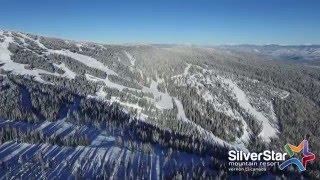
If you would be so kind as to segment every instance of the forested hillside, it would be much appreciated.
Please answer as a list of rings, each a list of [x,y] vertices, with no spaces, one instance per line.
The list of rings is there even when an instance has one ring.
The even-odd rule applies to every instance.
[[[181,178],[208,179],[234,177],[263,176],[291,177],[286,171],[280,172],[274,169],[267,174],[240,174],[227,172],[226,160],[228,149],[238,149],[258,152],[268,149],[282,151],[286,143],[297,144],[307,137],[310,148],[315,154],[320,155],[320,77],[320,47],[316,46],[305,47],[261,46],[201,47],[171,45],[110,45],[88,42],[80,42],[0,30],[0,178],[60,178],[64,177],[77,178],[99,178],[162,179]],[[307,177],[319,178],[320,163],[317,161],[308,165],[308,173],[292,174]]]

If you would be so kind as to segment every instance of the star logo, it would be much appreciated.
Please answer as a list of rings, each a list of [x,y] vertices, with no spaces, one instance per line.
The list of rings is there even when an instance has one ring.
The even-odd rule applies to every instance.
[[[308,142],[307,140],[303,140],[298,146],[295,146],[290,144],[286,144],[284,147],[287,153],[291,158],[285,161],[281,164],[279,166],[280,170],[282,170],[286,168],[288,166],[292,164],[296,165],[298,168],[300,172],[305,171],[306,169],[307,164],[309,161],[313,161],[315,158],[315,154],[311,153],[309,150]],[[302,151],[303,154],[302,161],[302,162],[297,158],[293,157],[295,153],[298,153]]]

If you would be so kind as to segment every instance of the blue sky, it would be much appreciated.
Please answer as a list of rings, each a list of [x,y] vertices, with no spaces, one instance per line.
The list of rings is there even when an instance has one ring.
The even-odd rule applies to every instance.
[[[320,1],[296,0],[271,0],[267,1],[259,0],[254,1],[242,0],[225,1],[205,0],[171,0],[117,1],[109,0],[103,1],[93,0],[89,1],[77,0],[44,0],[40,1],[28,0],[0,0],[0,29],[15,30],[49,36],[78,40],[84,40],[108,43],[167,43],[209,45],[228,44],[320,44]]]

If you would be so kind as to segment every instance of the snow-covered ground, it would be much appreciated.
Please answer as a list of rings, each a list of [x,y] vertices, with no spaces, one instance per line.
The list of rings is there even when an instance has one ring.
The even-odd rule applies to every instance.
[[[34,40],[31,38],[22,33],[18,32],[19,35],[24,38],[23,40],[24,42],[24,39],[27,39],[36,43],[39,47],[43,49],[48,49],[41,43],[39,38],[35,40]]]
[[[234,95],[235,98],[241,107],[247,111],[249,113],[255,117],[258,121],[262,123],[262,131],[259,135],[266,141],[269,142],[271,137],[273,137],[277,136],[278,131],[276,126],[275,124],[271,124],[271,120],[273,122],[277,120],[275,119],[270,120],[265,117],[262,112],[257,111],[250,103],[247,96],[244,92],[244,91],[239,88],[236,83],[229,79],[221,77],[221,81],[229,86],[230,89]]]
[[[185,68],[183,73],[181,74],[180,74],[170,77],[173,78],[186,77],[188,75],[189,71],[190,67],[191,69],[192,64],[187,63],[186,65],[187,65]]]
[[[150,88],[143,87],[143,91],[146,92],[150,92],[154,95],[155,99],[155,104],[157,108],[162,109],[172,109],[173,107],[172,97],[167,93],[160,92],[157,87],[158,87],[158,82],[152,80],[150,87]]]
[[[9,37],[4,35],[4,42],[0,43],[0,63],[4,63],[1,67],[1,69],[8,71],[12,71],[15,74],[33,76],[31,77],[35,77],[35,80],[40,81],[38,82],[46,83],[45,81],[41,79],[41,74],[47,74],[59,76],[59,74],[57,73],[52,73],[41,69],[37,69],[35,68],[31,70],[25,68],[26,65],[14,62],[11,59],[11,53],[8,49],[10,43],[14,43],[14,41],[12,37],[10,35]],[[0,31],[0,35],[3,35],[3,33],[4,32]]]
[[[122,105],[126,107],[133,108],[141,112],[142,108],[137,104],[128,103],[126,102],[121,102],[119,97],[112,96],[110,102],[117,102]]]
[[[111,136],[102,135],[98,135],[91,143],[92,146],[98,146],[103,144],[107,142],[114,142],[115,140],[115,138]]]
[[[192,65],[188,64],[184,71],[184,73],[177,76],[172,77],[177,85],[185,86],[187,85],[196,88],[199,95],[202,96],[205,101],[211,103],[214,109],[219,112],[223,113],[233,119],[240,120],[243,126],[243,134],[237,141],[238,144],[245,142],[249,139],[249,135],[250,131],[247,124],[239,112],[231,107],[228,101],[223,94],[225,90],[219,88],[219,90],[215,92],[211,92],[208,88],[206,88],[205,84],[211,86],[215,87],[220,83],[219,76],[215,74],[212,74],[213,71],[205,69],[202,70],[202,73],[190,74],[189,70]],[[205,77],[204,74],[208,74]],[[201,67],[197,67],[201,69]]]
[[[117,89],[120,91],[121,91],[125,88],[134,91],[148,93],[152,93],[154,96],[154,102],[157,108],[162,109],[171,109],[173,108],[172,97],[167,93],[160,92],[157,87],[158,86],[158,82],[152,81],[150,88],[145,86],[144,85],[142,90],[140,90],[136,89],[127,87],[122,85],[111,82],[108,78],[104,79],[99,78],[88,74],[86,74],[86,76],[88,80],[97,82],[98,81],[104,82],[107,87]],[[106,96],[106,94],[103,89],[102,87],[97,93],[96,95],[98,98],[102,98]],[[139,106],[135,106],[135,107],[140,108]]]
[[[48,52],[55,54],[53,53],[64,55],[72,58],[79,61],[80,62],[84,64],[89,67],[97,69],[105,72],[109,75],[117,75],[114,71],[105,66],[104,64],[97,60],[89,56],[84,55],[72,52],[68,50],[54,50],[48,49]]]
[[[110,88],[119,89],[117,90],[121,91],[126,88],[128,89],[137,90],[132,88],[131,88],[115,83],[111,82],[108,78],[108,77],[104,79],[94,76],[93,76],[89,74],[85,74],[85,75],[87,79],[87,80],[95,82],[101,81],[99,82],[104,82],[105,86]],[[99,94],[102,95],[104,94],[101,91],[104,91],[102,90],[99,91],[101,92],[98,92],[103,94]]]
[[[245,111],[251,114],[260,122],[262,122],[263,128],[261,134],[260,134],[266,141],[277,134],[277,128],[274,122],[276,122],[276,118],[274,114],[272,104],[266,104],[272,110],[269,112],[264,112],[258,111],[256,107],[252,104],[252,98],[250,94],[246,94],[246,91],[238,86],[236,82],[231,78],[229,79],[220,74],[189,63],[185,63],[185,67],[183,73],[172,77],[177,85],[187,85],[197,88],[197,93],[207,102],[211,103],[215,110],[225,114],[233,119],[240,120],[242,123],[243,131],[244,133],[240,139],[246,141],[249,137],[250,130],[239,112],[231,107],[228,101],[224,94],[231,92],[233,97]],[[160,92],[157,85],[165,80],[163,79],[152,80],[150,87],[142,86],[142,90],[127,87],[113,82],[108,79],[108,77],[104,79],[93,76],[94,75],[85,74],[87,80],[95,82],[99,81],[104,83],[96,94],[90,95],[90,97],[98,97],[101,99],[105,98],[107,94],[104,90],[104,87],[113,88],[121,91],[126,88],[138,92],[151,93],[155,96],[150,102],[154,103],[155,107],[161,110],[173,108],[173,103],[177,105],[178,109],[181,114],[178,114],[178,119],[187,120],[187,119],[182,112],[183,108],[181,103],[176,99],[173,100],[171,96],[166,92]],[[0,43],[0,62],[4,63],[1,69],[8,70],[12,70],[12,72],[18,74],[34,76],[36,80],[45,83],[41,78],[41,74],[47,74],[74,79],[77,74],[69,69],[64,63],[53,65],[65,71],[65,74],[52,73],[39,69],[34,69],[30,70],[25,68],[25,65],[13,62],[10,57],[11,53],[8,49],[9,43],[14,43],[13,35],[5,36],[1,30],[0,34],[4,36],[4,42]],[[94,58],[78,53],[72,52],[68,50],[54,50],[46,47],[38,40],[40,39],[35,40],[21,33],[19,37],[24,44],[26,39],[33,41],[40,47],[46,50],[48,54],[61,54],[72,58],[84,64],[89,67],[97,69],[105,72],[109,75],[117,75],[117,73],[106,66],[101,62]],[[137,104],[132,104],[125,102],[120,102],[114,97],[111,102],[117,101],[123,106],[136,109],[141,112],[142,108]],[[136,60],[129,52],[125,51],[124,52],[130,62],[130,68],[136,65]],[[286,98],[289,96],[289,92],[276,91],[273,93],[282,98]],[[190,72],[190,67],[198,67],[194,70],[202,68],[203,71],[198,73],[192,74]],[[76,47],[83,47],[82,43],[76,43]],[[220,83],[224,86],[222,88],[218,86]],[[264,99],[266,103],[270,101]]]
[[[191,64],[187,64],[187,66],[184,70],[184,71],[183,75],[186,76],[188,74],[189,70],[192,65]]]
[[[129,60],[131,64],[131,66],[134,66],[136,61],[136,60],[131,54],[126,51],[124,51]]]
[[[75,73],[72,71],[67,67],[65,67],[67,66],[63,63],[59,64],[54,64],[55,66],[63,70],[64,72],[64,74],[63,75],[68,78],[70,79],[74,79],[76,77],[76,73]]]
[[[184,109],[182,104],[181,101],[176,98],[174,98],[174,100],[176,104],[178,109],[178,113],[177,115],[178,119],[179,119],[186,123],[191,124],[197,129],[198,133],[202,135],[208,141],[215,144],[219,144],[228,147],[237,148],[239,147],[234,146],[219,138],[212,134],[212,132],[210,132],[204,129],[199,125],[191,121],[186,117]],[[240,147],[244,150],[247,150],[243,147]]]
[[[178,111],[177,117],[178,119],[183,121],[185,122],[189,122],[188,118],[186,117],[184,109],[182,104],[181,101],[176,98],[174,98],[174,100],[176,104]]]
[[[255,97],[249,96],[232,80],[223,76],[212,70],[202,69],[201,73],[190,74],[189,71],[190,65],[189,63],[183,74],[178,75],[172,77],[177,85],[185,86],[187,85],[196,88],[199,95],[203,97],[204,100],[211,103],[216,111],[221,112],[225,114],[234,119],[241,120],[243,127],[243,134],[237,141],[239,144],[239,140],[245,142],[249,139],[250,130],[246,122],[240,113],[236,110],[231,107],[227,98],[224,97],[227,95],[231,95],[239,104],[246,112],[254,116],[257,121],[262,123],[262,131],[260,135],[265,141],[269,142],[271,137],[276,137],[278,132],[276,124],[277,120],[272,107],[271,100],[264,99],[264,97],[260,97],[263,101],[259,100],[259,102],[267,102],[264,104],[270,111],[265,112],[259,111],[253,106],[250,100]],[[282,98],[286,98],[289,93],[281,90],[275,90],[271,94]],[[254,83],[259,83],[259,81],[254,81]],[[214,88],[214,91],[210,90]]]
[[[115,145],[116,137],[106,135],[95,131],[91,131],[87,128],[81,127],[87,131],[96,132],[97,135],[91,138],[91,145],[87,146],[68,147],[46,144],[32,144],[10,141],[0,144],[0,180],[6,177],[28,179],[33,178],[40,179],[44,178],[55,179],[65,179],[74,178],[77,176],[83,176],[87,178],[100,177],[108,171],[108,174],[115,179],[126,179],[130,176],[134,179],[143,174],[154,179],[162,179],[163,175],[171,173],[175,168],[179,168],[187,164],[200,165],[209,166],[210,158],[201,159],[199,156],[183,152],[173,151],[170,162],[164,155],[166,150],[160,150],[156,145],[151,153],[145,153],[139,150],[131,150],[125,147]],[[11,121],[0,121],[1,126],[7,126],[2,123],[12,126],[20,126],[34,128],[45,133],[60,134],[55,132],[70,127],[62,120],[56,122],[46,122],[41,125],[36,125],[40,128],[31,127],[34,125]],[[78,136],[90,135],[90,133],[80,133]],[[69,128],[76,128],[74,125]]]

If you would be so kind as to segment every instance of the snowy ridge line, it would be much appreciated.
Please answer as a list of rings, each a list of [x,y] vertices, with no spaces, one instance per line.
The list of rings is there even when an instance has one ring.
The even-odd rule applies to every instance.
[[[35,43],[41,48],[47,50],[47,48],[41,43],[39,38],[36,39],[38,40],[35,40],[22,33],[18,32],[16,33],[18,34],[24,38],[25,39],[27,39],[34,42]]]
[[[57,76],[61,76],[61,75],[57,73],[53,73],[40,69],[36,69],[30,70],[25,68],[25,64],[22,64],[14,62],[11,59],[11,53],[8,49],[10,43],[14,43],[14,41],[12,37],[11,36],[9,37],[5,36],[4,42],[0,43],[0,62],[5,64],[0,67],[0,68],[7,71],[11,71],[16,74],[34,76],[37,81],[39,82],[49,84],[41,78],[41,74],[47,74]]]
[[[53,63],[54,66],[59,68],[63,70],[65,74],[53,73],[40,69],[36,69],[31,70],[25,69],[25,65],[23,64],[13,62],[10,57],[11,53],[8,49],[9,43],[14,43],[13,38],[5,36],[5,42],[1,43],[0,52],[0,56],[1,62],[6,63],[1,68],[5,70],[12,70],[15,74],[35,76],[35,80],[39,82],[49,84],[53,84],[45,81],[41,78],[41,74],[45,74],[52,75],[60,77],[65,77],[70,79],[74,79],[77,74],[70,70],[64,63],[58,64]],[[68,50],[56,50],[50,49],[46,47],[41,43],[40,43],[39,39],[35,40],[29,37],[22,33],[18,33],[22,38],[27,39],[36,43],[40,47],[45,49],[47,54],[61,54],[72,58],[90,67],[101,70],[105,72],[109,75],[116,75],[118,74],[104,65],[104,64],[89,56],[83,55],[78,53],[74,53]],[[143,86],[142,92],[150,93],[148,92],[154,93],[156,107],[160,109],[172,109],[172,104],[171,97],[166,93],[159,92],[157,89],[157,83],[153,82],[151,88]],[[104,79],[102,79],[88,74],[84,74],[89,81],[93,81],[95,82],[100,81],[104,82],[107,87],[113,88],[117,89],[121,91],[125,88],[136,91],[140,91],[142,90],[127,87],[116,83],[111,82],[107,77]],[[126,54],[131,61],[132,65],[136,61],[132,55],[125,51]],[[103,96],[104,92],[100,90],[98,96]]]

